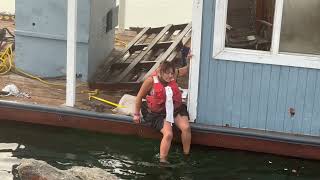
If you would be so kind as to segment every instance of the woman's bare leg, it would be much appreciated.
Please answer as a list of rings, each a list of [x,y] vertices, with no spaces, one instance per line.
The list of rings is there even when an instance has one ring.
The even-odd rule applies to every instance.
[[[163,135],[160,145],[160,162],[166,162],[167,160],[167,158],[170,148],[173,136],[172,128],[171,123],[168,122],[164,120],[163,129],[162,127],[161,132]]]
[[[182,140],[184,154],[189,154],[190,150],[191,138],[191,130],[188,117],[186,116],[182,116],[179,114],[178,114],[175,119],[175,123],[177,127],[181,130],[181,142]]]

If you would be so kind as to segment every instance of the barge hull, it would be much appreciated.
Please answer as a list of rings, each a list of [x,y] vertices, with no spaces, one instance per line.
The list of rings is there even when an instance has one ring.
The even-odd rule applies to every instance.
[[[153,138],[157,139],[161,137],[161,134],[153,129],[143,124],[136,124],[132,123],[131,118],[124,116],[120,116],[108,114],[99,114],[92,112],[83,111],[65,107],[46,107],[35,105],[31,105],[9,102],[0,102],[0,106],[1,120],[9,120],[21,122],[45,125],[63,127],[74,128],[104,133],[109,133],[125,135],[134,135],[147,138]],[[320,160],[320,143],[317,138],[302,137],[291,135],[282,135],[276,136],[271,133],[259,133],[258,131],[249,133],[244,130],[239,131],[228,128],[216,127],[211,127],[207,125],[192,124],[192,144],[231,149],[273,154],[277,155],[294,157],[308,159]],[[175,135],[176,135],[175,139],[178,140],[178,134],[176,131]]]

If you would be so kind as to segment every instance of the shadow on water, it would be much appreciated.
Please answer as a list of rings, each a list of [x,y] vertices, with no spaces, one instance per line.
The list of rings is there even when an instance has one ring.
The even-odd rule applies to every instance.
[[[191,155],[186,157],[182,155],[182,150],[179,144],[173,144],[171,149],[169,158],[170,164],[161,166],[158,162],[158,157],[159,141],[129,136],[111,135],[64,128],[60,128],[3,121],[1,121],[0,132],[0,179],[11,179],[18,174],[15,169],[21,158],[31,158],[45,161],[50,164],[60,169],[68,169],[74,166],[95,167],[102,168],[122,179],[196,179],[235,180],[312,180],[320,179],[320,162],[314,161],[281,157],[258,153],[253,153],[241,151],[233,151],[222,149],[216,149],[199,146],[193,146]]]

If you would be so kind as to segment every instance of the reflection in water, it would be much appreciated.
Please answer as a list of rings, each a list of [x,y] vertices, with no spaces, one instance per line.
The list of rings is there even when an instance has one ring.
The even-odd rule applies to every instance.
[[[318,179],[320,176],[320,162],[288,158],[240,151],[232,151],[193,146],[191,156],[183,156],[182,150],[180,145],[174,144],[171,149],[169,159],[172,164],[166,165],[160,165],[158,162],[159,141],[155,140],[144,139],[128,136],[120,136],[87,132],[76,130],[34,125],[29,125],[17,123],[1,121],[0,132],[0,180],[15,179],[17,175],[16,168],[22,158],[31,158],[44,161],[57,168],[64,170],[68,169],[74,166],[95,167],[103,169],[113,174],[122,179],[202,179],[239,180],[257,179],[262,180],[284,179],[295,180]]]

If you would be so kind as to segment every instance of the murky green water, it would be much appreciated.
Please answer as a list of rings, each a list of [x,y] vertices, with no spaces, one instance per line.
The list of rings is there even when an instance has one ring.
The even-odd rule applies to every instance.
[[[58,128],[43,126],[0,121],[0,179],[12,178],[12,174],[16,174],[15,168],[21,158],[31,158],[43,160],[56,167],[62,169],[67,169],[73,166],[98,167],[106,170],[114,174],[118,177],[124,179],[191,179],[240,180],[316,180],[320,179],[320,162],[289,158],[280,157],[262,154],[239,151],[231,151],[219,149],[214,149],[205,147],[193,146],[191,156],[187,158],[182,155],[180,145],[174,144],[171,150],[169,159],[171,163],[168,167],[159,166],[158,157],[159,142],[155,140],[143,139],[135,137],[103,134],[95,133],[63,128]]]

